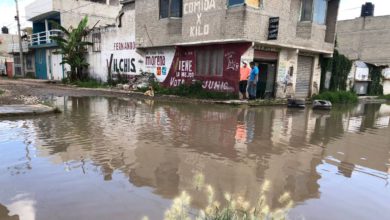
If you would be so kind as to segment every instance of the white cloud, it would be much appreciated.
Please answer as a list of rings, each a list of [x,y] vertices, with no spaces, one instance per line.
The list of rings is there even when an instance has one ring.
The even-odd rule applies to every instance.
[[[35,206],[36,202],[32,199],[28,197],[31,197],[27,194],[18,194],[12,199],[13,201],[11,204],[7,205],[8,209],[10,210],[10,214],[11,216],[16,215],[18,215],[21,220],[35,220],[36,218],[36,213]]]

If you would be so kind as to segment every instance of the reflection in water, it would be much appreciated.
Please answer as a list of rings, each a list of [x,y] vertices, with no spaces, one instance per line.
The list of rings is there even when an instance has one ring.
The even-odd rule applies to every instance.
[[[19,220],[19,216],[17,215],[10,216],[9,214],[9,210],[4,206],[1,203],[0,205],[0,220]]]
[[[74,212],[76,217],[81,215],[91,220],[91,212],[103,212],[107,215],[130,216],[135,219],[147,214],[154,219],[161,218],[163,211],[169,204],[165,203],[184,190],[193,195],[192,205],[196,208],[203,208],[208,200],[193,189],[193,176],[201,171],[205,176],[205,181],[214,187],[217,200],[222,200],[225,192],[244,197],[252,203],[257,200],[261,184],[267,179],[273,183],[267,195],[271,209],[282,208],[278,198],[287,190],[297,207],[291,213],[292,217],[302,216],[312,219],[327,219],[326,212],[333,212],[325,204],[331,203],[343,208],[343,214],[333,214],[334,219],[349,217],[358,212],[361,218],[366,210],[358,210],[359,204],[345,201],[354,198],[354,193],[362,189],[361,183],[371,181],[380,197],[369,192],[363,195],[366,199],[365,203],[372,217],[381,214],[377,218],[390,217],[388,204],[379,202],[390,196],[387,184],[390,166],[390,139],[389,134],[390,113],[388,105],[360,105],[356,107],[339,107],[329,112],[306,110],[294,110],[276,107],[262,108],[235,108],[213,105],[166,104],[128,100],[97,98],[79,98],[71,97],[59,99],[58,103],[65,103],[63,115],[38,118],[29,121],[34,132],[25,132],[19,121],[3,122],[8,126],[1,135],[9,139],[12,135],[7,132],[15,132],[22,142],[10,161],[0,162],[0,182],[9,175],[27,175],[25,171],[39,169],[40,172],[24,178],[30,180],[50,176],[50,181],[54,183],[61,181],[65,192],[50,191],[52,199],[61,197],[65,201],[57,202],[67,208],[79,206],[81,193],[89,193],[94,200],[87,202]],[[337,186],[330,191],[326,188],[341,177],[350,179],[350,192],[338,191],[339,195],[330,199],[326,196],[337,191]],[[106,208],[101,208],[105,202],[99,199],[101,194],[118,201],[118,206],[108,204]],[[39,207],[36,212],[42,212],[40,219],[49,219],[51,212],[45,207]],[[0,153],[10,147],[7,141],[0,141]],[[4,171],[3,167],[21,167],[22,172]],[[68,194],[74,196],[77,202],[73,206]],[[0,202],[8,198],[0,191]],[[41,189],[29,188],[33,191],[46,192]],[[93,215],[94,219],[105,218],[100,215]],[[127,184],[120,181],[126,178]],[[39,201],[46,200],[44,195]]]

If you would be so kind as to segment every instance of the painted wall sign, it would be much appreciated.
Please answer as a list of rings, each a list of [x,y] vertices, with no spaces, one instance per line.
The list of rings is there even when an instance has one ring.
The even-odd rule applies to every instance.
[[[185,2],[183,8],[183,14],[186,15],[196,14],[196,23],[194,24],[189,26],[189,36],[192,37],[196,37],[205,36],[209,35],[210,31],[210,25],[207,21],[207,20],[203,18],[203,13],[212,10],[216,8],[216,5],[215,0],[194,0],[190,2]]]
[[[89,70],[91,74],[103,80],[107,80],[109,66],[111,66],[111,73],[114,79],[119,72],[124,78],[130,78],[130,76],[140,74],[144,67],[144,59],[143,54],[138,52],[135,41],[135,9],[126,9],[122,18],[123,23],[121,28],[118,28],[117,25],[111,25],[106,27],[94,29],[92,33],[96,34],[100,34],[100,51],[90,53],[88,58],[90,64]]]
[[[133,42],[115,42],[114,45],[114,50],[132,50],[136,49],[136,46],[135,41],[131,41]]]
[[[106,75],[108,72],[108,68],[111,64],[111,72],[114,79],[118,73],[122,75],[126,78],[128,78],[132,75],[136,75],[140,73],[143,69],[144,60],[142,55],[137,52],[134,33],[129,33],[122,28],[109,28],[110,31],[105,32],[101,32],[101,68],[104,70],[100,70]],[[112,54],[113,58],[111,61],[110,59]]]
[[[159,82],[163,82],[167,76],[170,70],[175,53],[175,48],[171,47],[173,48],[150,49],[146,51],[145,58],[145,71],[147,72],[154,73],[156,77]]]
[[[252,45],[249,43],[239,43],[235,44],[215,45],[203,45],[199,47],[178,47],[175,54],[171,68],[167,77],[163,83],[164,86],[171,87],[175,87],[180,85],[193,83],[193,81],[201,81],[204,89],[221,92],[238,92],[239,70],[241,57],[248,49]],[[197,74],[197,65],[196,54],[200,49],[202,50],[206,49],[213,50],[223,50],[223,72],[222,76],[200,75]]]
[[[279,17],[270,17],[269,20],[268,36],[268,40],[277,40],[278,36],[279,24],[279,19],[280,21]]]

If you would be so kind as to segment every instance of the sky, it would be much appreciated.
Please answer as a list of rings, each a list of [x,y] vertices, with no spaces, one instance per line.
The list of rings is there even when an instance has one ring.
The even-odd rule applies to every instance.
[[[375,16],[386,15],[390,15],[390,0],[341,0],[340,8],[339,13],[339,20],[352,19],[360,16],[361,5],[368,1],[369,1],[375,4]],[[14,17],[16,14],[15,4],[15,0],[0,0],[0,27],[6,26],[10,29],[10,33],[17,33],[17,26]],[[26,21],[24,7],[35,0],[19,0],[20,15],[21,19],[21,23],[22,27],[31,26],[31,22]],[[264,0],[267,1],[273,1],[271,0]]]

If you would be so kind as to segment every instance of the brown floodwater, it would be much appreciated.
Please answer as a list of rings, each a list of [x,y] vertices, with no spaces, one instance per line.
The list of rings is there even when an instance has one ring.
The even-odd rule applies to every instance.
[[[378,105],[337,106],[331,112],[321,111],[289,109],[282,107],[247,108],[213,105],[176,104],[108,98],[80,97],[63,97],[52,100],[65,111],[60,115],[0,120],[0,219],[40,220],[67,219],[105,220],[110,219],[140,219],[146,215],[151,219],[163,219],[165,210],[171,205],[173,199],[185,190],[192,196],[191,204],[194,212],[207,204],[207,197],[194,188],[194,176],[203,172],[204,182],[214,187],[216,199],[223,201],[224,193],[229,192],[235,197],[240,196],[254,204],[258,200],[262,183],[267,179],[271,184],[266,194],[271,211],[285,208],[278,198],[288,191],[295,205],[288,213],[288,219],[390,219],[390,105]]]

